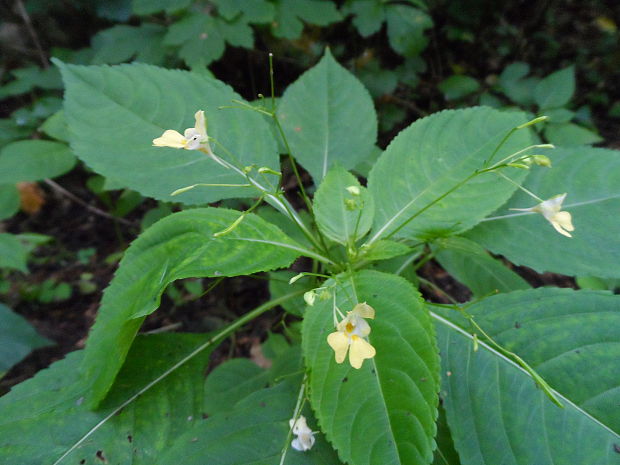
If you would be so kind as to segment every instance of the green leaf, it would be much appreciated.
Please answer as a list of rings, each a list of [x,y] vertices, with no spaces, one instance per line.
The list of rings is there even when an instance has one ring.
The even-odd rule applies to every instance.
[[[477,91],[480,87],[479,81],[469,76],[459,75],[452,75],[438,84],[438,88],[442,91],[446,100],[457,100],[467,96]]]
[[[242,14],[247,22],[256,23],[267,23],[273,20],[275,12],[274,6],[266,0],[216,0],[212,1],[217,5],[219,15],[229,21],[234,19],[237,15]]]
[[[11,72],[14,79],[0,88],[0,99],[1,99],[26,93],[38,88],[47,90],[62,89],[62,82],[58,70],[54,68],[42,69],[37,66],[17,69]]]
[[[366,90],[354,76],[337,63],[327,48],[324,56],[317,65],[305,73],[285,91],[278,108],[278,114],[294,156],[311,174],[317,185],[336,161],[346,169],[353,168],[370,154],[374,148],[377,134],[377,120],[372,100]]]
[[[73,464],[98,465],[105,462],[114,463],[150,464],[176,441],[179,435],[203,422],[203,371],[208,361],[208,357],[215,344],[209,345],[199,355],[184,363],[183,359],[202,344],[206,344],[207,336],[194,334],[161,334],[138,337],[110,395],[98,411],[92,413],[83,401],[88,392],[82,381],[78,368],[83,359],[84,351],[71,353],[63,360],[40,372],[32,379],[17,386],[8,394],[0,399],[0,461],[8,465]],[[180,362],[180,367],[157,383],[152,383]]]
[[[280,463],[281,452],[286,443],[289,429],[289,421],[293,416],[300,384],[300,376],[296,376],[293,380],[287,380],[274,387],[257,391],[237,403],[233,410],[214,415],[192,430],[178,437],[175,445],[159,457],[154,465],[166,465],[176,463],[187,465],[238,465],[242,464],[273,465]],[[283,465],[312,465],[339,464],[338,458],[321,433],[315,435],[316,442],[310,450],[302,452],[289,448]],[[316,431],[318,427],[309,408],[302,410],[310,428]]]
[[[406,254],[412,251],[412,248],[402,243],[389,240],[380,240],[373,243],[370,247],[362,249],[364,259],[373,261],[378,260],[386,260]]]
[[[524,186],[544,199],[568,192],[562,209],[571,213],[575,229],[572,239],[559,235],[540,214],[523,212],[511,212],[508,208],[524,208],[532,206],[537,202],[521,191],[517,192],[506,205],[467,234],[467,237],[479,243],[495,254],[503,255],[514,264],[528,266],[541,273],[548,271],[574,276],[587,275],[615,278],[620,277],[620,234],[620,217],[610,213],[620,209],[620,151],[581,147],[573,149],[557,149],[550,153],[553,164],[551,169],[533,169]]]
[[[164,40],[164,44],[180,46],[179,55],[190,68],[203,68],[219,58],[223,55],[225,48],[225,43],[215,18],[206,14],[192,14],[176,22],[170,26]]]
[[[33,350],[42,347],[48,346],[54,343],[46,338],[39,335],[33,327],[29,324],[27,320],[4,305],[0,303],[0,378],[14,365],[21,361]]]
[[[570,121],[575,117],[576,113],[565,108],[556,108],[543,111],[541,117],[543,114],[549,118],[549,123],[566,123]],[[555,124],[545,126],[545,130],[550,126],[554,126]]]
[[[526,78],[530,71],[529,65],[522,62],[516,62],[507,66],[500,75],[499,80],[499,87],[506,96],[514,102],[523,105],[529,105],[535,103],[533,98],[534,90],[539,81],[537,78]]]
[[[147,15],[159,12],[164,10],[169,13],[183,9],[189,6],[192,2],[192,0],[132,0],[133,10],[136,15]]]
[[[384,6],[380,1],[374,0],[356,0],[348,6],[347,13],[355,15],[352,22],[362,37],[367,37],[379,31],[385,19],[385,10]]]
[[[235,155],[243,166],[254,164],[278,169],[279,161],[275,142],[260,114],[242,109],[219,109],[219,106],[230,105],[232,100],[241,98],[231,88],[216,80],[188,72],[168,70],[139,64],[110,67],[89,67],[62,65],[63,74],[67,87],[65,98],[65,112],[70,129],[72,146],[76,154],[97,172],[141,193],[162,200],[171,200],[170,193],[180,188],[198,183],[233,184],[246,183],[245,179],[218,164],[200,152],[151,146],[153,138],[159,137],[167,129],[183,130],[194,125],[194,113],[201,108],[206,113],[209,134]],[[200,187],[175,196],[176,201],[192,204],[202,204],[220,199],[255,195],[256,191],[250,188],[228,187]],[[213,146],[214,152],[226,159],[226,154]]]
[[[93,387],[88,396],[88,403],[94,406],[103,398],[110,387],[145,316],[157,309],[161,295],[168,284],[178,279],[194,277],[238,276],[287,266],[299,255],[296,244],[285,236],[280,230],[251,213],[229,234],[215,238],[212,233],[221,231],[231,225],[239,216],[240,212],[223,209],[208,208],[188,210],[168,216],[158,222],[136,239],[127,251],[110,285],[104,293],[97,320],[90,333],[81,372]]]
[[[47,119],[44,122],[39,129],[47,135],[52,138],[62,142],[68,143],[70,135],[65,116],[63,110],[59,110]]]
[[[508,292],[521,289],[527,289],[531,287],[525,280],[498,260],[489,255],[486,250],[475,242],[462,237],[449,237],[436,241],[435,257],[444,269],[459,281],[467,286],[475,297],[483,297],[494,292]]]
[[[357,178],[340,166],[337,165],[331,168],[320,184],[314,198],[314,213],[320,231],[329,238],[337,242],[345,245],[354,243],[368,232],[372,224],[374,213],[374,202],[366,188],[362,187]],[[357,188],[357,193],[351,192],[346,188]]]
[[[550,142],[558,146],[568,146],[589,145],[603,141],[603,138],[591,130],[573,123],[563,123],[561,124],[548,124],[545,128],[544,134],[546,139]]]
[[[75,164],[76,160],[74,155],[66,144],[56,142],[40,140],[25,140],[11,143],[5,146],[0,153],[0,184],[7,183],[15,183],[23,181],[35,181],[58,176],[71,170]]]
[[[482,174],[458,189],[420,214],[421,210],[464,180],[483,165],[509,130],[526,121],[522,113],[515,112],[505,113],[487,107],[479,107],[462,110],[444,111],[418,120],[400,133],[390,144],[371,171],[369,179],[369,189],[374,197],[376,209],[372,241],[388,236],[404,224],[397,234],[401,237],[431,238],[469,229],[507,200],[517,187],[493,173]],[[531,135],[523,129],[513,134],[495,156],[495,162],[531,144]],[[504,172],[515,181],[520,182],[527,174],[524,169]],[[406,223],[415,214],[419,215]]]
[[[620,367],[615,361],[620,355],[620,314],[616,311],[620,297],[605,293],[544,288],[494,296],[468,308],[480,326],[506,348],[519,354],[557,391],[564,408],[557,408],[535,385],[529,375],[508,359],[482,342],[474,352],[471,336],[445,319],[437,316],[437,327],[442,359],[442,396],[454,442],[464,465],[483,463],[534,463],[538,464],[567,463],[610,464],[618,462],[614,446],[619,440],[620,423],[613,409],[620,399]]]
[[[252,49],[254,44],[254,38],[253,31],[249,24],[245,20],[245,18],[241,17],[234,21],[228,21],[224,20],[218,21],[218,27],[222,36],[231,46]]]
[[[334,353],[325,339],[334,329],[332,302],[319,302],[306,310],[303,326],[303,348],[307,367],[310,373],[310,400],[323,430],[343,461],[357,465],[372,464],[426,464],[432,460],[436,428],[438,379],[439,364],[432,324],[418,292],[404,278],[372,271],[364,271],[353,276],[353,284],[335,287],[338,306],[344,311],[351,310],[357,301],[366,302],[376,309],[376,318],[368,321],[372,329],[368,341],[377,349],[376,357],[365,361],[359,370],[352,368],[347,361],[339,366],[334,360]]]
[[[12,119],[5,118],[0,120],[0,147],[11,141],[28,137],[31,133],[31,129],[27,127],[22,126]]]
[[[437,423],[437,437],[436,435],[437,448],[434,453],[434,460],[431,465],[461,465],[461,463],[457,452],[454,447],[454,445],[448,425],[445,410],[440,404],[438,409],[439,413]]]
[[[20,204],[20,199],[19,192],[14,184],[0,184],[0,220],[8,218],[12,216],[19,210]]]
[[[145,23],[140,26],[117,25],[97,33],[92,39],[92,46],[95,52],[92,60],[92,64],[117,64],[135,59],[140,62],[154,64],[162,64],[166,55],[166,50],[161,43],[168,28],[162,25]]]
[[[387,26],[387,30],[389,42],[392,49],[401,55],[407,57],[411,57],[419,55],[426,47],[428,43],[428,39],[424,34],[425,30],[433,27],[433,22],[430,16],[420,9],[405,5],[395,5],[389,4],[386,8]]]
[[[303,31],[303,25],[302,20],[310,24],[325,26],[342,18],[335,5],[330,0],[275,0],[275,19],[272,25],[272,31],[275,37],[293,40],[299,38]]]
[[[26,273],[28,272],[27,265],[27,260],[30,250],[20,241],[19,236],[7,233],[0,233],[0,269],[3,268],[14,269]]]
[[[570,66],[561,70],[555,72],[540,81],[537,85],[534,91],[534,98],[536,103],[540,109],[555,108],[565,106],[571,99],[575,90],[575,73],[574,66]]]

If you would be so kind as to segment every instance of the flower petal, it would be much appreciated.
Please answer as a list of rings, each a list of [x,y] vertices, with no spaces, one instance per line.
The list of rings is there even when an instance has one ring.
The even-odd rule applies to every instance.
[[[153,145],[162,147],[183,148],[185,147],[186,140],[183,135],[178,132],[174,130],[166,130],[160,138],[153,139]]]
[[[561,225],[562,227],[568,231],[574,231],[574,227],[572,224],[572,217],[570,213],[566,211],[562,211],[557,213],[555,217],[555,221]]]
[[[352,312],[362,318],[366,318],[375,319],[375,312],[374,308],[369,305],[365,302],[359,303],[353,308]]]
[[[204,114],[204,111],[200,110],[195,113],[195,125],[194,127],[197,133],[201,135],[204,138],[208,137],[207,136],[206,127],[206,122]]]
[[[364,359],[368,359],[374,357],[376,353],[375,348],[369,343],[365,340],[357,336],[353,336],[349,353],[349,361],[352,367],[357,369],[361,368]]]
[[[335,359],[337,363],[342,363],[344,360],[349,347],[349,339],[347,335],[342,332],[337,331],[328,335],[327,340],[328,343],[335,353]]]

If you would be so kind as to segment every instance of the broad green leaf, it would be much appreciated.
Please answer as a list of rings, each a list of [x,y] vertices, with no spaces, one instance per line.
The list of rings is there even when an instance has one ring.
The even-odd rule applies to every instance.
[[[329,238],[344,245],[353,244],[367,233],[372,225],[374,213],[374,205],[373,200],[366,188],[361,186],[357,178],[338,165],[337,165],[331,168],[320,184],[314,198],[314,213],[320,231]],[[353,189],[353,193],[347,189]]]
[[[275,227],[251,213],[229,234],[216,238],[212,235],[230,226],[239,216],[240,212],[223,209],[208,208],[188,210],[168,216],[156,223],[135,240],[127,251],[110,285],[105,291],[97,319],[88,340],[81,374],[93,385],[88,397],[88,403],[94,406],[104,397],[114,379],[145,316],[157,309],[161,295],[168,284],[178,279],[194,277],[238,276],[288,266],[299,254],[296,244]]]
[[[330,0],[276,0],[275,5],[275,19],[272,25],[272,31],[275,37],[289,39],[293,40],[299,38],[303,31],[303,25],[302,20],[308,23],[323,26],[342,19],[335,5]]]
[[[25,273],[28,271],[27,266],[27,260],[29,253],[29,249],[20,241],[19,236],[7,233],[0,233],[0,269],[5,268],[18,270]]]
[[[159,12],[164,10],[169,13],[180,10],[189,6],[192,2],[192,0],[132,0],[133,10],[136,15],[147,15]]]
[[[566,68],[555,72],[540,81],[537,85],[534,91],[534,96],[536,103],[540,109],[555,108],[565,106],[571,99],[575,90],[575,73],[574,66],[570,66]]]
[[[571,289],[542,288],[538,289],[495,296],[468,308],[468,313],[474,316],[476,322],[501,344],[527,361],[549,384],[574,403],[620,435],[620,418],[613,409],[620,401],[620,365],[616,362],[620,357],[620,314],[617,310],[620,303],[620,297],[607,292],[587,291],[575,291]]]
[[[304,452],[296,451],[289,446],[285,461],[281,462],[281,453],[286,443],[289,429],[289,419],[292,419],[302,378],[298,375],[281,383],[274,387],[257,391],[237,403],[233,409],[210,417],[192,430],[177,438],[175,445],[160,456],[154,465],[166,465],[176,463],[187,465],[239,465],[243,464],[262,465],[312,465],[339,464],[338,458],[321,433],[315,435],[316,442],[310,450]],[[315,431],[319,429],[308,406],[302,412],[306,418],[309,427]]]
[[[498,260],[489,255],[485,249],[477,243],[462,237],[450,237],[441,239],[436,242],[435,257],[442,267],[458,280],[470,289],[474,297],[483,297],[494,292],[508,292],[521,289],[527,289],[531,287],[525,280]]]
[[[560,124],[548,124],[545,128],[544,133],[545,137],[549,142],[559,146],[570,146],[589,145],[603,141],[603,138],[591,130],[573,123],[562,123]]]
[[[401,132],[391,143],[372,169],[369,179],[369,189],[374,197],[376,210],[372,238],[373,242],[397,231],[397,237],[408,237],[431,238],[469,229],[507,200],[517,187],[493,173],[483,174],[462,186],[420,214],[420,211],[455,187],[482,166],[510,130],[526,121],[523,114],[515,112],[505,113],[487,107],[479,107],[462,110],[444,111],[419,120]],[[525,130],[520,130],[512,135],[495,156],[494,161],[499,161],[508,155],[531,145],[531,135]],[[518,183],[528,174],[524,170],[513,169],[504,173]],[[410,221],[413,215],[418,215]]]
[[[9,183],[15,183],[23,181],[35,181],[58,176],[71,170],[75,164],[76,160],[69,147],[65,144],[56,142],[40,140],[25,140],[11,143],[5,146],[0,153],[0,184]]]
[[[353,168],[373,152],[377,134],[377,121],[372,99],[366,90],[354,76],[337,63],[328,48],[320,62],[287,88],[279,104],[278,113],[294,156],[311,174],[317,185],[335,162],[339,162],[345,169]]]
[[[335,331],[331,302],[318,302],[306,310],[303,326],[303,348],[309,375],[310,401],[323,430],[343,461],[357,465],[372,464],[427,464],[432,461],[436,428],[438,379],[439,363],[432,323],[418,293],[409,282],[399,277],[373,271],[364,271],[353,276],[352,283],[334,288],[339,308],[345,311],[351,310],[356,303],[365,301],[376,309],[376,318],[368,321],[372,329],[368,341],[377,349],[376,357],[364,362],[359,370],[352,368],[347,361],[339,365],[334,361],[334,353],[326,341],[328,334]]]
[[[616,361],[620,355],[620,314],[616,311],[620,298],[611,294],[557,289],[538,289],[494,296],[468,308],[480,326],[502,345],[523,357],[556,391],[565,408],[559,409],[535,385],[531,377],[513,362],[481,341],[475,352],[471,336],[444,318],[436,315],[438,335],[442,357],[443,384],[441,393],[455,444],[464,465],[483,463],[536,464],[580,463],[601,465],[618,463],[618,456],[614,446],[620,440],[618,419],[613,408],[618,402],[620,394],[620,371]]]
[[[557,123],[566,123],[570,121],[575,117],[576,113],[565,108],[554,108],[556,109],[551,109],[541,112],[541,116],[544,115],[549,118],[549,122],[554,124],[549,125],[545,126],[545,130],[549,128],[549,126],[553,126]]]
[[[183,130],[194,125],[194,113],[201,109],[205,111],[209,134],[235,155],[243,166],[256,165],[278,169],[279,163],[275,142],[260,114],[242,109],[218,109],[241,97],[219,81],[188,72],[168,70],[139,64],[107,67],[61,65],[67,88],[65,99],[65,111],[71,134],[72,147],[77,155],[97,172],[141,193],[158,199],[171,201],[170,193],[180,188],[198,183],[237,184],[246,182],[244,178],[219,165],[201,152],[151,146],[152,139],[160,136],[167,129]],[[200,187],[173,197],[177,201],[192,204],[202,204],[220,199],[255,195],[255,191],[248,188],[228,187]],[[214,145],[214,152],[226,159],[226,154]]]
[[[8,218],[12,216],[19,210],[20,204],[20,196],[15,184],[11,183],[9,184],[0,184],[0,220]]]
[[[392,49],[402,56],[411,57],[419,55],[426,47],[428,43],[428,39],[424,34],[425,30],[433,27],[433,22],[430,16],[425,12],[420,9],[405,5],[393,5],[391,4],[386,7],[387,31],[389,42]]]
[[[583,147],[571,149],[556,149],[549,154],[553,164],[551,169],[541,168],[533,169],[524,186],[544,199],[566,192],[567,196],[562,209],[571,212],[574,227],[573,238],[561,237],[539,213],[513,212],[508,208],[528,208],[537,202],[522,192],[517,192],[508,203],[467,234],[467,237],[479,243],[495,254],[502,254],[514,264],[528,266],[539,272],[549,271],[573,276],[588,275],[613,278],[620,277],[620,217],[612,213],[620,209],[620,152],[596,148]]]
[[[165,45],[173,45],[180,46],[179,55],[191,69],[203,68],[219,58],[223,55],[225,48],[225,41],[218,26],[218,22],[216,18],[207,14],[201,14],[198,13],[189,15],[171,25],[164,39]]]
[[[385,8],[381,1],[374,0],[356,0],[349,5],[344,5],[347,7],[347,13],[355,15],[352,22],[362,37],[367,37],[379,31],[385,19]]]
[[[438,88],[442,91],[447,101],[448,100],[456,100],[467,96],[477,91],[480,87],[479,81],[469,76],[461,75],[452,75],[438,84]]]
[[[21,361],[24,358],[33,350],[42,347],[48,346],[53,344],[53,342],[44,337],[39,335],[33,327],[29,324],[27,320],[4,305],[0,303],[0,378],[14,365]]]
[[[438,411],[437,429],[438,429],[436,438],[437,448],[434,452],[434,459],[431,465],[461,465],[461,463],[457,452],[454,447],[454,445],[447,421],[445,410],[440,404]]]
[[[95,52],[92,60],[92,64],[117,64],[134,59],[140,62],[152,64],[161,64],[164,60],[166,51],[162,43],[167,28],[161,25],[145,23],[140,26],[117,25],[97,33],[92,39],[92,46]]]
[[[50,137],[59,141],[69,143],[69,132],[65,116],[64,115],[64,111],[60,110],[51,116],[41,125],[39,129],[43,132]]]
[[[73,464],[96,465],[107,462],[140,465],[151,465],[163,451],[169,449],[183,432],[194,428],[203,422],[203,408],[204,370],[210,353],[215,345],[209,345],[199,355],[184,363],[183,359],[209,339],[205,335],[189,334],[162,334],[138,337],[110,395],[98,411],[92,412],[83,401],[88,392],[79,370],[84,355],[83,351],[75,352],[18,386],[0,400],[0,462],[7,465]],[[179,363],[183,364],[167,376],[160,378]],[[154,381],[161,378],[160,382],[153,385]]]

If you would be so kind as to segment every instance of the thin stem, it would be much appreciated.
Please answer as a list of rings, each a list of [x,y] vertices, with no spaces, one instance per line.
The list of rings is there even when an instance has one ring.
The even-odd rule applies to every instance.
[[[543,202],[543,199],[542,199],[524,187],[518,183],[514,181],[500,171],[496,171],[496,175],[497,174],[517,187],[535,199],[540,202]]]
[[[293,418],[293,424],[289,429],[285,443],[281,453],[281,457],[279,465],[283,465],[285,460],[286,456],[291,440],[293,429],[295,425],[301,414],[305,401],[305,391],[307,380],[307,375],[304,375],[294,411]]]

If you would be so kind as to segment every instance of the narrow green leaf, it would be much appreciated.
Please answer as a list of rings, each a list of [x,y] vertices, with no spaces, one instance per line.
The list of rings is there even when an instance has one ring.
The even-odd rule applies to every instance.
[[[356,303],[365,301],[376,309],[376,318],[368,321],[372,329],[368,340],[376,349],[376,357],[364,362],[359,370],[352,368],[347,361],[339,365],[334,361],[334,352],[327,343],[326,337],[335,330],[330,302],[318,302],[306,310],[303,326],[303,348],[310,379],[310,401],[323,430],[344,461],[358,465],[371,464],[427,464],[432,461],[437,412],[438,370],[439,364],[432,324],[418,292],[403,278],[373,271],[365,271],[354,275],[352,282],[334,288],[338,305],[343,311],[351,310]]]
[[[354,243],[368,232],[372,224],[374,213],[374,202],[366,188],[362,187],[357,178],[338,165],[331,168],[320,184],[314,198],[314,210],[316,221],[321,232],[330,239],[345,245]]]
[[[620,209],[620,151],[581,147],[572,149],[557,149],[550,153],[553,165],[551,169],[533,169],[524,186],[545,200],[557,194],[568,193],[562,209],[571,213],[575,229],[572,239],[559,235],[542,216],[536,213],[512,212],[508,208],[524,208],[533,206],[537,202],[522,192],[517,192],[506,205],[467,234],[467,237],[479,243],[495,254],[503,255],[515,264],[529,266],[539,272],[549,271],[569,275],[590,275],[613,278],[620,277],[620,233],[620,216],[610,213]]]
[[[475,297],[482,297],[494,292],[508,292],[521,289],[527,289],[531,287],[525,280],[498,260],[489,255],[484,248],[472,241],[461,237],[450,237],[436,241],[435,257],[445,270],[470,289]]]
[[[65,144],[56,142],[39,140],[25,140],[11,143],[5,146],[0,153],[0,183],[15,183],[23,181],[35,181],[58,176],[71,170],[75,164],[76,160],[69,147]]]
[[[82,380],[79,368],[84,356],[84,351],[72,352],[65,359],[38,373],[34,378],[14,387],[10,393],[0,399],[0,461],[7,465],[73,464],[96,465],[106,462],[150,465],[177,440],[179,435],[203,422],[203,372],[214,345],[210,346],[156,384],[151,384],[207,340],[206,335],[188,334],[163,334],[138,337],[109,397],[97,412],[91,412],[83,401],[88,392]]]
[[[620,297],[605,293],[543,288],[494,296],[468,308],[478,324],[503,346],[521,356],[557,391],[564,408],[558,408],[536,387],[530,376],[512,362],[480,341],[476,352],[469,334],[437,314],[437,325],[442,357],[442,395],[454,441],[464,465],[483,463],[518,463],[555,464],[562,463],[615,464],[619,458],[613,444],[618,444],[620,427],[614,408],[620,400],[620,367],[615,362],[620,355],[620,314],[616,311]]]
[[[48,346],[54,344],[50,340],[38,334],[28,321],[4,305],[0,303],[0,378],[14,365],[21,361],[24,358],[33,350],[42,347]]]
[[[328,49],[319,63],[304,74],[285,91],[278,108],[278,113],[294,156],[311,174],[317,185],[336,161],[346,169],[352,168],[367,157],[374,148],[377,134],[377,121],[372,99],[366,90],[356,78],[335,61]]]
[[[376,212],[371,241],[385,237],[407,222],[414,215],[419,215],[397,232],[397,237],[410,237],[429,238],[450,234],[470,228],[508,199],[517,187],[493,173],[482,174],[458,189],[422,213],[418,212],[466,179],[488,159],[508,131],[526,121],[523,114],[515,112],[505,113],[487,107],[480,107],[462,110],[444,111],[419,120],[401,132],[391,143],[372,169],[369,179],[369,188],[375,200]],[[530,145],[531,137],[527,130],[520,130],[513,134],[496,155],[495,162]],[[518,183],[526,176],[525,170],[513,169],[504,173]]]
[[[87,399],[89,404],[95,406],[101,401],[110,387],[144,318],[158,307],[160,296],[168,284],[178,279],[193,277],[238,276],[288,266],[298,255],[295,243],[289,239],[278,229],[253,214],[248,214],[243,222],[227,235],[215,238],[213,234],[226,228],[239,217],[239,212],[232,210],[208,208],[188,210],[168,216],[156,223],[132,243],[121,262],[113,280],[104,293],[97,320],[88,339],[81,374],[93,385]]]
[[[534,96],[536,103],[540,109],[554,108],[561,107],[567,104],[573,96],[575,89],[575,73],[574,66],[570,66],[561,70],[554,72],[539,82],[534,91]]]
[[[168,129],[180,131],[194,126],[194,113],[201,109],[205,111],[209,134],[235,155],[243,167],[253,164],[275,168],[279,166],[276,144],[261,116],[255,112],[239,109],[218,109],[241,97],[220,81],[184,71],[168,70],[140,64],[109,67],[61,65],[67,89],[65,97],[65,111],[71,134],[71,144],[76,154],[97,172],[147,196],[169,201],[171,193],[180,188],[199,183],[222,184],[237,184],[247,182],[243,177],[221,166],[200,152],[152,146],[152,140]],[[193,204],[203,204],[221,199],[256,195],[255,189],[234,187],[200,187],[176,196],[175,201]],[[227,155],[214,145],[214,152],[226,159]]]
[[[404,255],[412,251],[410,247],[402,243],[389,240],[379,240],[371,245],[370,247],[362,249],[363,257],[364,259],[373,261],[378,260],[385,260]]]

